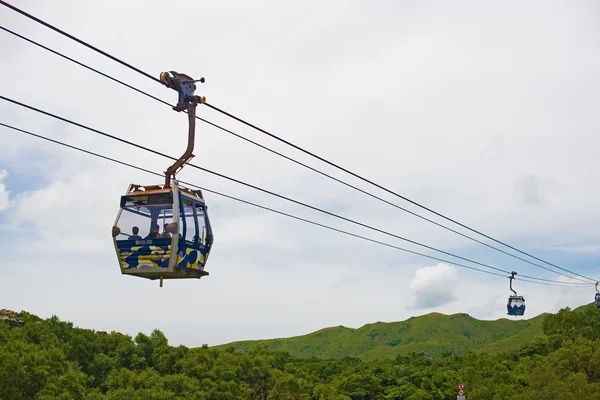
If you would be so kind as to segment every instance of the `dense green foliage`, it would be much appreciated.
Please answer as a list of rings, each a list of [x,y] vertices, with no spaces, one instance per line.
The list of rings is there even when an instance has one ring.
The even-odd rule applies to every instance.
[[[528,320],[504,319],[493,321],[484,321],[473,318],[466,314],[445,315],[437,313],[430,314],[411,318],[405,321],[386,323],[380,322],[366,325],[357,329],[346,328],[342,326],[323,329],[307,335],[288,338],[236,342],[215,348],[222,349],[232,346],[239,352],[247,352],[256,347],[266,347],[273,351],[283,351],[299,358],[329,358],[358,357],[363,360],[392,359],[399,355],[406,355],[412,352],[422,352],[437,359],[441,354],[449,352],[455,355],[469,351],[477,350],[492,353],[515,349],[531,341],[537,336],[543,336],[542,325],[545,314]]]
[[[546,316],[542,323],[545,336],[540,336],[517,350],[495,354],[469,352],[455,357],[448,352],[435,359],[414,352],[391,359],[364,361],[352,356],[338,359],[299,359],[285,353],[258,347],[246,353],[235,352],[233,347],[222,350],[207,347],[192,349],[182,346],[170,346],[162,333],[156,329],[149,336],[141,333],[134,338],[114,332],[109,334],[78,328],[55,317],[43,320],[25,312],[18,315],[26,326],[12,327],[5,323],[0,323],[0,400],[23,399],[121,399],[125,400],[148,399],[389,399],[430,400],[455,399],[457,383],[464,383],[469,400],[504,400],[585,399],[600,398],[600,311],[592,306],[576,311],[563,309],[558,314]]]

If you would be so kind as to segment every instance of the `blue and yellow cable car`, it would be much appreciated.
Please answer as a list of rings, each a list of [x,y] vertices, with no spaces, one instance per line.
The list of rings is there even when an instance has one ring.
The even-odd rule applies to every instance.
[[[523,296],[519,296],[516,291],[513,290],[512,285],[512,281],[517,273],[513,271],[509,277],[510,281],[510,290],[515,294],[510,296],[509,295],[507,306],[507,314],[513,316],[520,316],[524,315],[525,309],[526,308],[525,304],[525,300]]]
[[[119,260],[122,274],[161,280],[166,279],[189,278],[199,278],[209,274],[204,269],[212,246],[213,236],[205,202],[200,191],[193,191],[182,186],[175,180],[169,188],[162,185],[150,186],[130,185],[126,194],[122,196],[120,208],[113,231],[115,249]]]
[[[205,268],[214,239],[205,201],[200,190],[194,190],[184,187],[175,179],[175,175],[191,160],[194,145],[196,105],[205,102],[205,98],[193,95],[196,87],[193,79],[186,75],[171,71],[171,74],[162,72],[160,78],[165,85],[178,91],[179,95],[178,105],[172,108],[177,111],[187,110],[189,123],[188,146],[184,154],[166,171],[164,184],[146,186],[130,184],[128,190],[121,198],[119,211],[112,230],[113,240],[122,274],[145,278],[153,280],[160,279],[160,286],[163,287],[163,279],[171,279],[200,278],[209,274]]]

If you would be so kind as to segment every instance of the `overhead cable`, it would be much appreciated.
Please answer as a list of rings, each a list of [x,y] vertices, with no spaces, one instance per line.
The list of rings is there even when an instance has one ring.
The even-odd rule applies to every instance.
[[[509,256],[553,273],[583,282],[589,283],[576,277],[568,276],[544,266],[523,258],[477,239],[407,209],[348,183],[292,158],[249,139],[200,117],[196,116],[197,119],[219,129],[257,146],[326,177],[394,207],[442,228],[478,243]],[[170,103],[137,88],[65,55],[4,27],[0,26],[1,29],[9,33],[79,65],[140,93],[172,108]],[[573,275],[580,276],[589,280],[593,280],[592,279],[557,266],[561,270],[566,271]],[[217,108],[209,104],[205,104],[214,109]],[[251,125],[254,128],[262,131],[261,129]],[[233,118],[239,120],[237,117],[231,116]],[[50,25],[45,22],[44,25]],[[26,13],[23,15],[30,15]],[[89,47],[95,49],[95,47]]]
[[[349,232],[288,213],[245,200],[184,181],[179,181],[183,184],[197,188],[210,193],[262,209],[268,211],[333,231],[381,245],[449,264],[476,271],[506,278],[506,276],[495,272],[488,271],[417,252]],[[163,177],[164,175],[144,168],[87,150],[25,130],[0,122],[0,125],[13,130],[69,148],[135,169],[157,176]],[[581,284],[577,284],[573,283],[552,281],[540,278],[525,276],[515,278],[515,280],[521,280],[526,282],[551,286],[568,287],[582,287]],[[538,282],[528,279],[536,279],[543,282]],[[590,286],[589,284],[584,286]]]
[[[162,84],[159,79],[109,54],[66,32],[34,16],[12,5],[5,1],[0,0],[0,4],[1,4],[53,30],[85,46],[117,62],[157,82]]]
[[[482,263],[435,248],[369,225],[311,205],[254,185],[188,162],[187,166],[201,170],[208,173],[262,192],[302,206],[357,225],[419,246],[423,247],[470,262],[498,271],[509,274],[511,272]],[[106,137],[172,160],[177,160],[177,158],[153,149],[104,132],[88,126],[57,115],[0,95],[0,99],[57,119]]]

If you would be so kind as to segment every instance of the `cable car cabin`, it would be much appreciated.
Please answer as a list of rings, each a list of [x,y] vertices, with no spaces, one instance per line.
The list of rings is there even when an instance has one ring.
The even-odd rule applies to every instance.
[[[525,299],[521,296],[511,295],[508,300],[507,307],[508,315],[517,316],[522,316],[525,311]]]
[[[595,298],[595,304],[598,309],[600,309],[600,293],[596,293]]]
[[[153,280],[160,279],[161,288],[164,279],[200,278],[210,274],[204,270],[213,242],[213,236],[205,202],[200,191],[190,190],[179,185],[174,179],[171,185],[160,185],[150,186],[130,185],[125,195],[121,196],[120,209],[113,228],[113,239],[122,274],[145,278]]]

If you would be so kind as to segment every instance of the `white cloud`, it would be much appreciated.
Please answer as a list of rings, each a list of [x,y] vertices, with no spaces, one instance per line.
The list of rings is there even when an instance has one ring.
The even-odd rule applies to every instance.
[[[16,231],[25,229],[32,233],[36,239],[29,243],[30,248],[45,252],[52,251],[66,251],[70,254],[81,252],[86,253],[110,250],[110,242],[102,239],[106,239],[107,226],[116,215],[118,208],[118,197],[103,189],[112,178],[108,174],[89,172],[80,172],[74,175],[55,180],[47,186],[40,189],[21,193],[14,201],[14,211],[7,219],[7,226]]]
[[[407,306],[412,309],[423,309],[441,307],[457,299],[456,291],[457,293],[458,274],[454,266],[443,264],[438,264],[433,266],[418,268],[410,285],[410,289],[412,296],[411,302]]]
[[[3,181],[4,180],[5,180],[8,175],[8,171],[4,169],[0,169],[0,211],[6,210],[9,206],[10,201],[9,198],[9,192],[6,187],[6,186]]]

